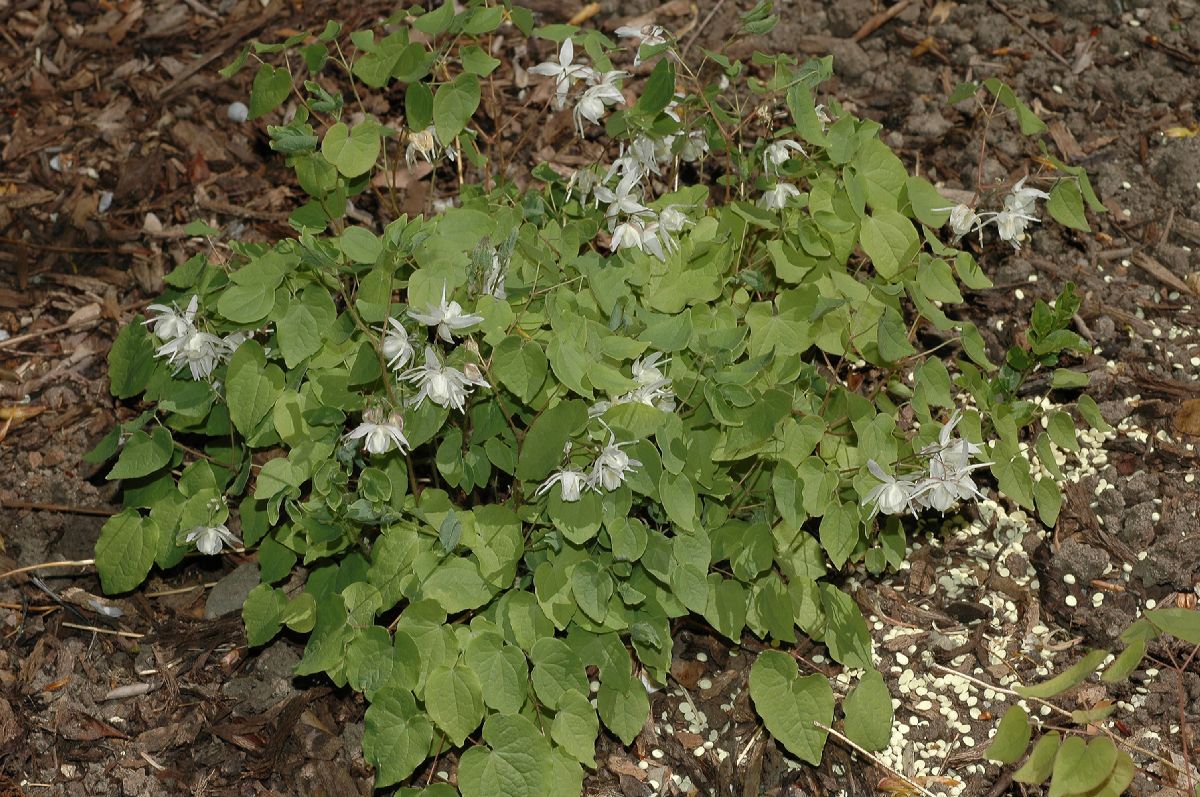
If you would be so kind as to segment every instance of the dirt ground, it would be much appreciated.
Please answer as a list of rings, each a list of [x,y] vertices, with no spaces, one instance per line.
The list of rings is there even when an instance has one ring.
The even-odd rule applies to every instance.
[[[992,500],[944,527],[914,528],[906,569],[879,581],[852,573],[844,584],[867,614],[895,703],[898,730],[879,760],[938,794],[1032,794],[982,757],[989,733],[1011,700],[1003,685],[1043,678],[1093,646],[1106,647],[1146,607],[1196,605],[1200,566],[1196,441],[1200,432],[1200,251],[1200,4],[1193,0],[1014,0],[1000,2],[797,0],[777,3],[782,23],[758,48],[834,56],[836,75],[826,92],[858,114],[879,120],[906,163],[946,189],[974,191],[982,121],[969,104],[946,107],[947,93],[961,80],[1001,76],[1047,121],[1052,154],[1087,168],[1108,211],[1084,234],[1046,222],[1019,252],[993,240],[978,256],[996,287],[970,293],[968,310],[997,358],[1018,336],[1036,298],[1050,299],[1070,280],[1084,298],[1075,326],[1094,353],[1077,363],[1113,432],[1081,436],[1082,451],[1064,455],[1068,499],[1053,530]],[[114,422],[136,412],[108,397],[104,358],[120,324],[158,294],[163,274],[197,250],[182,225],[203,217],[247,239],[278,239],[299,194],[259,123],[230,123],[225,108],[248,94],[249,74],[225,82],[215,72],[251,36],[271,40],[339,18],[352,30],[392,11],[392,4],[231,0],[118,0],[96,4],[59,0],[0,0],[0,302],[0,566],[0,571],[46,562],[88,560],[105,516],[115,510],[115,488],[80,457]],[[99,583],[88,566],[57,567],[0,581],[0,795],[368,794],[371,775],[359,752],[364,701],[319,681],[291,678],[303,641],[285,638],[249,651],[239,622],[240,599],[257,579],[252,556],[193,559],[120,600],[98,602]],[[744,684],[756,643],[734,650],[694,624],[679,625],[672,685],[654,695],[651,722],[630,749],[605,741],[589,794],[875,795],[913,793],[892,773],[832,740],[820,769],[789,763],[759,731]],[[1171,797],[1193,787],[1200,716],[1200,660],[1189,647],[1160,645],[1128,684],[1074,689],[1060,702],[1069,710],[1120,701],[1109,725],[1140,750],[1132,794]],[[688,47],[718,46],[750,3],[731,0],[606,2],[588,23],[604,30],[652,19],[674,31]],[[991,125],[982,171],[985,186],[1011,183],[1033,165],[1037,147],[1000,119]],[[521,157],[553,159],[570,118],[522,137]],[[803,668],[831,676],[843,694],[851,682],[812,644],[796,651]],[[546,22],[566,21],[584,5],[579,0],[530,2]],[[444,758],[420,774],[427,783],[454,771]],[[405,210],[419,212],[431,198],[413,186]],[[1070,406],[1076,394],[1059,391],[1050,401]]]

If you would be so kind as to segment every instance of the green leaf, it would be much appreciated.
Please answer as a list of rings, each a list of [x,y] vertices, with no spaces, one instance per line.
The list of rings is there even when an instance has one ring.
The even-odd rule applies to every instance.
[[[1055,759],[1059,750],[1061,738],[1059,732],[1053,731],[1042,736],[1035,745],[1032,752],[1024,765],[1015,772],[1013,776],[1014,781],[1031,785],[1037,785],[1043,783],[1051,774]]]
[[[695,530],[697,522],[695,489],[690,479],[684,474],[672,474],[664,469],[659,481],[659,493],[662,505],[668,517],[682,528],[689,531]]]
[[[135,509],[127,509],[107,520],[102,528],[95,550],[95,562],[105,594],[126,592],[139,586],[145,579],[154,561],[158,547],[160,530],[153,519],[141,516]]]
[[[413,22],[413,27],[433,37],[448,31],[455,16],[453,2],[447,1],[436,9],[425,13],[417,17]]]
[[[857,173],[866,183],[867,201],[872,210],[885,209],[896,210],[900,192],[905,187],[908,176],[903,163],[888,146],[878,139],[873,138],[862,145],[856,154],[852,163]]]
[[[654,116],[667,107],[675,95],[676,81],[674,63],[668,58],[663,58],[657,63],[645,85],[635,107],[638,112],[650,117]]]
[[[1070,389],[1086,387],[1089,383],[1090,379],[1087,374],[1064,368],[1059,368],[1054,370],[1051,381],[1051,388],[1056,389]]]
[[[252,85],[249,106],[249,119],[256,119],[275,109],[286,100],[291,90],[291,77],[286,69],[276,68],[263,62],[256,74]]]
[[[433,98],[433,118],[438,140],[446,144],[452,142],[463,130],[478,107],[481,97],[479,80],[474,74],[464,73],[450,83],[439,86]]]
[[[460,54],[464,70],[468,72],[481,77],[489,75],[500,65],[501,61],[487,54],[483,49],[476,45],[471,45],[463,48]],[[489,10],[502,11],[499,6]]]
[[[564,446],[574,432],[585,424],[588,419],[586,405],[579,401],[564,401],[547,410],[533,422],[526,434],[519,453],[517,467],[517,477],[524,481],[542,481],[562,460]]]
[[[1112,773],[1116,764],[1117,750],[1112,739],[1107,736],[1096,736],[1089,742],[1078,736],[1070,736],[1063,742],[1055,760],[1049,793],[1049,797],[1064,797],[1088,792],[1104,783]]]
[[[630,676],[624,677],[610,673],[602,682],[597,698],[597,706],[599,714],[605,725],[626,745],[632,744],[646,722],[650,708],[648,695],[641,680]]]
[[[488,747],[474,746],[461,756],[457,774],[462,797],[546,797],[554,765],[550,744],[529,719],[520,715],[491,715],[484,726],[483,738]]]
[[[1111,426],[1103,417],[1094,399],[1087,395],[1081,395],[1077,401],[1077,408],[1082,418],[1094,429],[1102,433],[1106,433],[1112,430]]]
[[[551,737],[556,744],[586,766],[595,768],[595,747],[599,729],[599,722],[596,711],[586,697],[578,692],[570,691],[562,695],[551,728]]]
[[[1138,638],[1129,643],[1125,648],[1105,670],[1100,677],[1103,682],[1111,684],[1123,681],[1137,668],[1146,654],[1147,642],[1146,638]]]
[[[524,705],[529,687],[529,673],[525,655],[516,645],[507,643],[497,634],[480,634],[469,644],[465,653],[465,661],[487,687],[484,691],[484,701],[490,709],[503,714],[516,714]]]
[[[423,712],[419,710],[411,692],[405,689],[385,688],[374,694],[364,716],[363,756],[376,770],[375,787],[381,789],[406,780],[427,757],[433,738],[433,727]]]
[[[1006,712],[999,725],[992,741],[985,753],[986,758],[1004,764],[1012,764],[1021,758],[1027,750],[1031,736],[1031,729],[1026,711],[1019,706],[1013,705]]]
[[[476,729],[484,716],[485,710],[481,685],[477,676],[471,669],[461,666],[450,667],[443,665],[429,673],[426,683],[424,698],[428,714],[445,733],[454,746],[461,746],[468,735]]]
[[[893,280],[909,267],[920,245],[916,229],[908,219],[893,209],[880,208],[863,220],[858,237],[863,250],[870,258],[877,273],[886,280]]]
[[[867,624],[854,600],[831,584],[821,582],[819,586],[822,607],[826,616],[827,628],[824,640],[833,658],[845,665],[862,669],[869,669],[873,667],[872,643]]]
[[[1063,503],[1063,496],[1060,488],[1054,480],[1049,478],[1043,478],[1034,483],[1033,492],[1039,518],[1049,528],[1054,528]]]
[[[381,129],[377,122],[369,118],[351,129],[344,123],[338,122],[329,128],[322,143],[322,153],[326,159],[336,167],[339,173],[350,178],[361,176],[372,169],[381,151]]]
[[[824,676],[817,674],[800,677],[797,662],[781,651],[766,651],[760,654],[752,666],[749,678],[750,696],[767,729],[789,752],[814,765],[819,765],[828,732],[815,723],[828,727],[832,724],[834,704],[832,689]]]
[[[134,321],[120,330],[110,350],[108,357],[108,370],[111,394],[118,398],[129,398],[145,390],[155,369],[155,340],[140,321],[140,315]]]
[[[291,369],[321,350],[324,332],[332,326],[336,318],[336,311],[327,291],[314,286],[305,289],[301,295],[292,301],[287,310],[277,323],[279,345],[287,367]]]
[[[828,554],[835,568],[840,569],[845,563],[859,542],[859,518],[857,505],[848,503],[839,505],[833,509],[827,511],[821,521],[819,529],[819,538],[822,546]]]
[[[845,733],[853,742],[870,751],[879,751],[887,748],[890,740],[893,718],[893,709],[890,695],[883,677],[877,670],[869,669],[847,696],[843,704],[845,715]]]
[[[575,565],[571,574],[572,592],[581,611],[589,618],[597,623],[603,623],[608,613],[609,604],[614,588],[612,576],[592,560],[585,560]]]
[[[231,420],[236,428],[244,435],[249,436],[260,422],[273,408],[283,389],[284,379],[282,371],[275,365],[266,365],[262,347],[256,341],[247,341],[238,348],[231,360],[227,374],[226,395]]]
[[[264,583],[253,588],[246,597],[242,610],[242,618],[246,628],[247,640],[250,646],[254,647],[262,645],[271,640],[281,628],[283,613],[289,601],[282,590],[274,588]]]
[[[168,464],[173,454],[173,443],[171,433],[164,427],[159,426],[154,428],[150,434],[140,430],[133,433],[122,449],[115,464],[106,476],[108,480],[139,478],[151,474]]]
[[[538,639],[530,651],[530,658],[534,665],[531,678],[536,694],[543,704],[552,709],[557,709],[564,694],[568,692],[575,692],[585,696],[589,693],[587,680],[583,663],[578,656],[563,640],[552,637]]]
[[[545,354],[537,343],[525,340],[515,335],[504,339],[493,349],[492,372],[501,383],[524,402],[530,402],[537,394],[545,380],[549,365]]]
[[[1084,211],[1083,200],[1078,183],[1074,180],[1068,179],[1057,182],[1050,192],[1046,205],[1047,210],[1053,218],[1061,224],[1082,231],[1090,230]]]
[[[947,209],[952,203],[945,199],[929,181],[919,176],[908,176],[906,180],[906,188],[913,215],[921,223],[935,230],[945,224],[951,212]]]
[[[1145,613],[1146,618],[1157,628],[1185,642],[1195,645],[1200,645],[1200,613],[1193,609],[1177,608],[1151,609]]]
[[[481,575],[477,564],[471,560],[452,556],[432,571],[421,585],[421,596],[436,601],[449,615],[480,607],[489,601],[492,595]]]
[[[1015,689],[1022,697],[1046,699],[1062,693],[1080,683],[1093,673],[1109,654],[1106,650],[1096,649],[1090,651],[1076,664],[1047,681],[1031,686],[1016,686]]]
[[[276,296],[274,289],[266,289],[260,284],[237,284],[227,287],[217,300],[217,310],[225,319],[240,324],[253,324],[263,321],[275,306]]]

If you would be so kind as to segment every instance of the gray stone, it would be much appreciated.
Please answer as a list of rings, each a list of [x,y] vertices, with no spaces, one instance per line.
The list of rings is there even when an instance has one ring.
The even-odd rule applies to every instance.
[[[214,619],[241,611],[249,592],[260,583],[259,567],[253,563],[247,563],[239,566],[232,572],[218,581],[209,594],[205,606],[205,619]]]

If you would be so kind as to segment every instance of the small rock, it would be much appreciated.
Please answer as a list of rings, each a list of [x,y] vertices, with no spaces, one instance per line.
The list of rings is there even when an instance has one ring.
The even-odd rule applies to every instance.
[[[205,605],[205,619],[215,619],[236,612],[240,612],[250,591],[260,583],[259,567],[253,563],[247,563],[239,566],[229,574],[218,581],[211,591]]]

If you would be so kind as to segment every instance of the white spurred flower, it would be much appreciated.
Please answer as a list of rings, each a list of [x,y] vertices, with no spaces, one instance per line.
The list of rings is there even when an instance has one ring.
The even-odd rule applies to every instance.
[[[662,227],[658,220],[644,222],[639,233],[641,241],[641,249],[661,260],[666,260],[667,254],[678,249],[678,245],[668,232]]]
[[[862,506],[871,506],[871,516],[881,512],[885,514],[899,514],[912,508],[912,498],[917,488],[912,479],[898,479],[885,472],[876,461],[868,459],[867,466],[872,475],[881,482],[870,491],[862,500]]]
[[[607,107],[619,103],[624,103],[624,97],[620,89],[615,85],[614,81],[628,75],[625,71],[613,70],[601,74],[593,73],[592,85],[584,91],[576,103],[573,113],[575,124],[582,138],[584,131],[583,119],[586,119],[596,124],[601,123]]]
[[[403,433],[403,417],[398,413],[393,413],[387,422],[383,422],[378,413],[365,412],[361,424],[343,436],[344,440],[363,440],[363,446],[370,454],[383,454],[394,449],[403,454],[411,447]]]
[[[666,31],[660,26],[653,24],[648,24],[640,27],[626,26],[618,27],[614,32],[620,38],[634,38],[639,40],[637,52],[635,53],[634,66],[641,66],[641,47],[653,47],[668,42]]]
[[[223,547],[236,548],[242,544],[229,530],[223,523],[210,526],[195,526],[188,531],[185,537],[186,543],[194,543],[198,551],[207,555],[214,555],[220,553]]]
[[[420,132],[409,132],[407,138],[408,142],[405,153],[405,160],[410,169],[414,166],[418,158],[424,159],[428,163],[432,165],[440,152],[449,160],[453,162],[456,158],[456,152],[452,146],[444,146],[436,134],[436,128],[431,125]]]
[[[556,91],[554,106],[556,110],[562,110],[565,105],[567,95],[572,85],[575,81],[588,78],[593,74],[592,68],[581,64],[574,64],[574,47],[572,39],[568,37],[563,42],[560,48],[558,62],[547,61],[530,68],[529,73],[556,78]]]
[[[770,210],[779,210],[785,208],[790,200],[800,195],[800,190],[794,185],[787,183],[779,182],[764,192],[758,203],[761,207]]]
[[[560,487],[561,499],[565,502],[575,502],[579,500],[583,490],[589,488],[593,488],[587,475],[576,469],[564,468],[555,472],[540,485],[534,494],[538,496],[545,494],[557,483]]]
[[[935,212],[950,211],[948,222],[955,239],[961,238],[976,229],[982,226],[983,222],[973,208],[963,203],[959,203],[953,206],[933,209]]]
[[[191,331],[166,343],[156,350],[156,357],[166,357],[169,364],[174,367],[176,373],[187,367],[193,380],[207,379],[213,371],[231,352],[222,338],[212,334],[193,329]]]
[[[593,486],[599,485],[610,491],[617,489],[624,482],[627,473],[631,472],[642,465],[640,461],[632,459],[620,449],[620,445],[625,445],[629,443],[617,444],[614,435],[610,435],[610,441],[601,452],[595,462],[590,481]]]
[[[709,152],[709,145],[705,133],[701,130],[691,130],[686,135],[679,151],[679,159],[690,164],[699,160]]]
[[[437,327],[437,334],[439,338],[448,343],[453,343],[453,335],[459,331],[475,325],[483,320],[482,316],[463,313],[463,309],[457,301],[447,301],[447,287],[444,282],[440,302],[438,306],[430,308],[428,312],[422,313],[409,309],[407,315],[420,323]]]
[[[193,321],[198,308],[198,297],[193,295],[187,307],[182,314],[175,305],[150,304],[147,309],[158,314],[142,323],[149,327],[152,333],[162,341],[169,341],[186,335],[194,330]]]
[[[765,148],[763,156],[765,170],[769,172],[773,171],[777,172],[782,165],[792,158],[793,151],[807,157],[805,150],[798,142],[788,139],[779,139],[773,141]]]
[[[675,205],[671,205],[661,210],[659,214],[659,222],[663,229],[670,233],[677,233],[683,230],[687,225],[695,223]]]
[[[914,503],[922,507],[931,508],[943,513],[958,501],[983,497],[970,476],[973,471],[993,463],[988,462],[971,464],[969,459],[982,451],[981,447],[962,438],[953,438],[953,432],[963,415],[956,409],[940,431],[938,441],[923,448],[921,453],[929,457],[928,476],[920,481],[912,497]]]
[[[505,284],[507,273],[507,263],[502,262],[498,254],[493,253],[487,272],[483,276],[481,290],[482,294],[491,296],[502,301],[507,299]]]
[[[613,231],[611,241],[611,249],[615,252],[627,249],[635,249],[642,250],[644,246],[643,242],[644,224],[634,216],[618,225]]]
[[[611,189],[604,185],[598,185],[593,188],[593,196],[600,202],[607,204],[605,215],[611,221],[621,214],[634,215],[648,212],[648,208],[640,202],[640,194],[637,190],[639,185],[640,178],[635,172],[626,173],[619,182],[615,190]]]
[[[399,370],[406,367],[413,359],[415,352],[411,336],[398,319],[389,317],[385,327],[380,330],[383,334],[381,345],[381,351],[389,367],[395,370]]]
[[[1038,189],[1025,187],[1026,176],[1020,180],[1012,189],[1005,201],[1005,209],[1022,214],[1032,215],[1035,210],[1036,199],[1049,199],[1049,194]]]
[[[663,359],[663,352],[655,352],[647,356],[635,359],[631,366],[631,372],[634,379],[641,386],[649,385],[666,379],[658,366],[665,366],[671,359]]]
[[[410,369],[400,375],[401,380],[411,381],[419,387],[419,392],[410,402],[415,406],[419,406],[426,398],[441,406],[465,412],[465,400],[471,393],[473,387],[488,387],[489,383],[480,374],[477,366],[469,364],[461,371],[440,362],[433,348],[425,347],[425,365]]]

